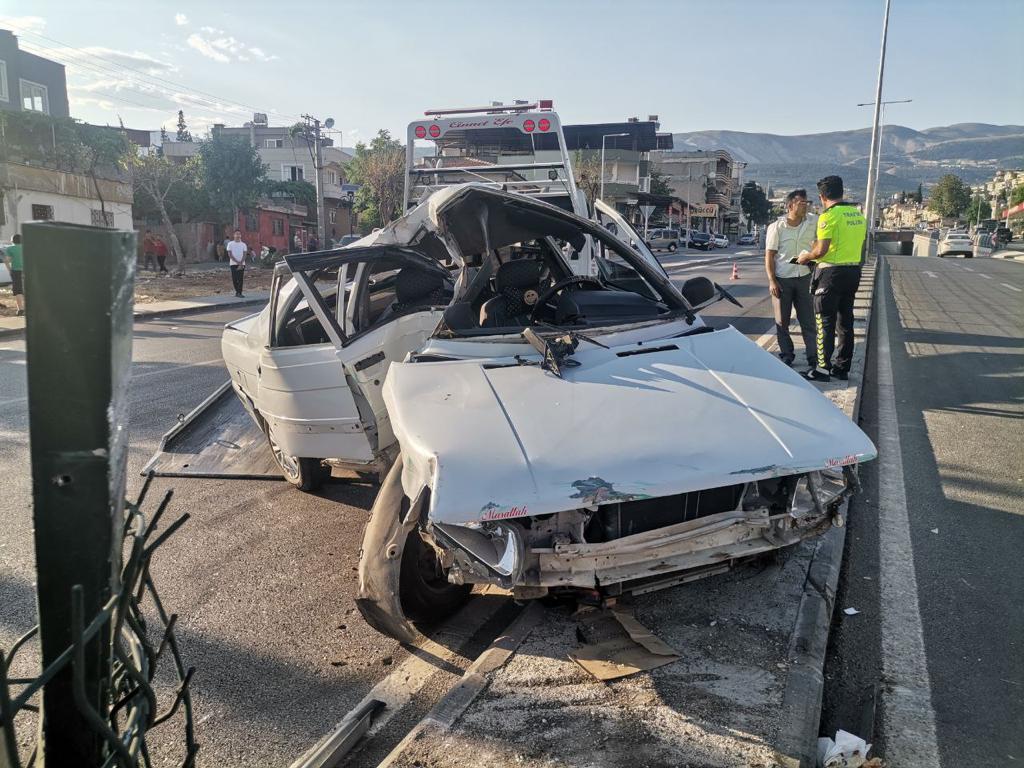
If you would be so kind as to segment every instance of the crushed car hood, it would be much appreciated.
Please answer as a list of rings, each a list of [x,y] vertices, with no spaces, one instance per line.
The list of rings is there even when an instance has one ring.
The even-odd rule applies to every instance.
[[[878,452],[864,433],[808,382],[733,328],[686,337],[604,349],[582,342],[574,357],[581,365],[563,368],[563,379],[535,365],[521,365],[509,360],[470,360],[392,364],[383,392],[402,451],[404,489],[411,499],[430,487],[429,517],[437,522],[461,523],[546,514],[576,508],[681,493],[860,462],[874,458]]]

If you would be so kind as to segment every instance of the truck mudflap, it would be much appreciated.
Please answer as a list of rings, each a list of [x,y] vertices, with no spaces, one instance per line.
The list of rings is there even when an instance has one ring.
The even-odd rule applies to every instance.
[[[143,475],[152,474],[163,477],[194,477],[281,480],[281,471],[274,458],[265,435],[236,395],[229,380],[221,386],[163,436],[159,449],[142,470]]]

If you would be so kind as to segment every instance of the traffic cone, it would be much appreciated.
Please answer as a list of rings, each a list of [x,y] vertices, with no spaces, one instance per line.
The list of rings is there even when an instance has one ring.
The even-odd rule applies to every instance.
[[[740,276],[738,270],[738,263],[734,260],[732,267],[732,272],[730,278],[731,281],[736,281],[740,280]]]

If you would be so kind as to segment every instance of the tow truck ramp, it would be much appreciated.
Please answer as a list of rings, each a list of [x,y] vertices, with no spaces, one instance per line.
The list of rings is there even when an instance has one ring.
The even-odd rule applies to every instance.
[[[266,437],[235,394],[229,379],[188,415],[179,418],[179,422],[162,437],[160,447],[142,470],[143,476],[152,473],[160,477],[195,477],[249,479],[281,479],[281,472],[269,447]]]

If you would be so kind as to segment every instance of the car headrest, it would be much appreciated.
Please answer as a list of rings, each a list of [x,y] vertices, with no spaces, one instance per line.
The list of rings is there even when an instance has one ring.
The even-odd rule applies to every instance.
[[[395,281],[395,287],[396,301],[400,304],[406,304],[418,301],[428,297],[435,293],[440,294],[444,286],[443,276],[439,273],[410,266],[406,266],[399,271]]]
[[[495,273],[495,288],[498,293],[502,292],[507,288],[528,288],[537,286],[540,282],[543,265],[538,261],[524,259],[504,263],[500,265]]]

